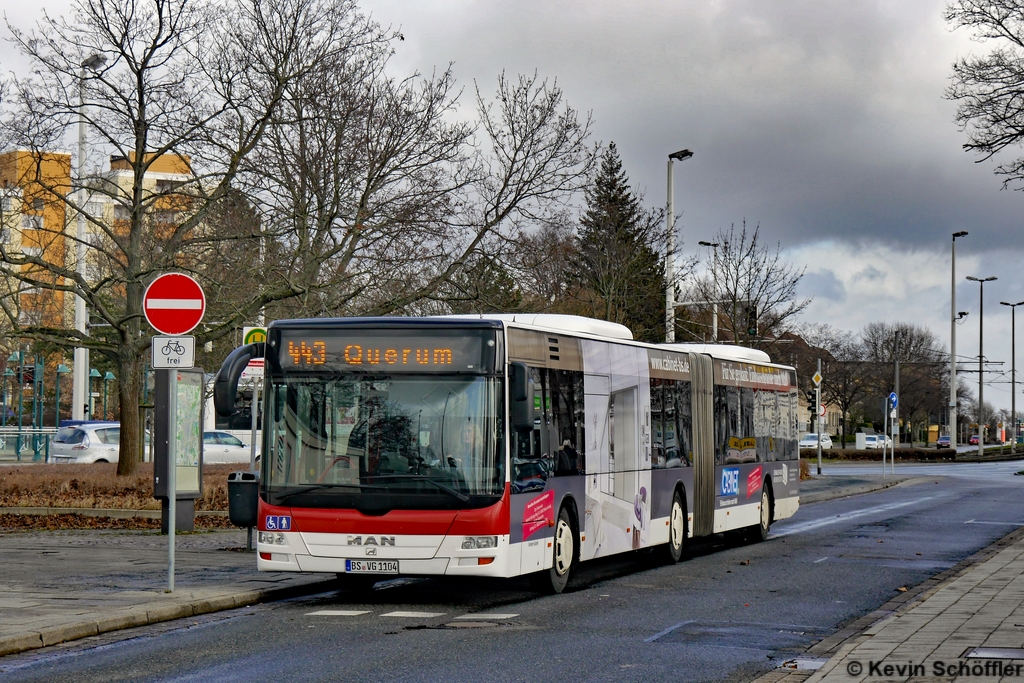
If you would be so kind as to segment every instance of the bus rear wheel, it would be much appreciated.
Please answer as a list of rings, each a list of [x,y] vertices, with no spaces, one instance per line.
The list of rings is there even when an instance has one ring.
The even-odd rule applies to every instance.
[[[750,535],[752,542],[760,542],[766,540],[768,536],[772,520],[771,509],[771,498],[767,486],[763,486],[760,507],[760,519],[759,524],[752,529]]]
[[[666,547],[666,553],[668,561],[673,564],[678,563],[684,556],[687,531],[687,517],[681,494],[678,490],[674,492],[669,521],[669,541]]]
[[[562,593],[567,586],[576,568],[578,554],[577,549],[576,532],[572,516],[564,506],[559,512],[555,527],[555,533],[553,541],[553,560],[551,568],[546,572],[547,580],[544,584],[544,588],[556,594]]]

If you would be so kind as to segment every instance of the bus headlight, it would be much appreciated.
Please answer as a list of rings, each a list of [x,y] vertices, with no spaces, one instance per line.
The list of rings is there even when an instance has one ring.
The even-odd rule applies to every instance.
[[[465,537],[462,543],[462,549],[466,550],[494,548],[497,547],[497,536],[479,536],[477,537]]]
[[[285,546],[287,542],[285,535],[282,533],[264,532],[260,531],[258,534],[258,542],[265,544]]]

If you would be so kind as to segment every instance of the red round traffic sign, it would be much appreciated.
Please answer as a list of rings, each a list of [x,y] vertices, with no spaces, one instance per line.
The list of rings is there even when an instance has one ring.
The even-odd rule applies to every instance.
[[[177,273],[167,273],[156,278],[146,289],[143,300],[143,308],[145,316],[150,325],[160,333],[168,335],[181,335],[186,334],[196,327],[205,313],[206,300],[202,289],[198,282],[188,275]]]

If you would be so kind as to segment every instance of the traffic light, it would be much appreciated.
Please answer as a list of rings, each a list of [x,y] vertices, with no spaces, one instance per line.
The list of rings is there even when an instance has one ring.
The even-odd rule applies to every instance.
[[[817,393],[814,389],[807,391],[806,395],[807,397],[810,414],[812,419],[818,415]]]
[[[757,309],[755,304],[749,304],[746,309],[745,314],[745,319],[747,335],[753,337],[758,335],[758,322]]]

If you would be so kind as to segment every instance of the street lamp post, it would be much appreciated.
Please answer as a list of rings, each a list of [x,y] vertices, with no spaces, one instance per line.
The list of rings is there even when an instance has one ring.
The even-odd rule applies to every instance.
[[[89,400],[88,404],[89,408],[89,414],[88,419],[94,419],[95,408],[94,403],[94,395],[93,382],[92,380],[101,378],[102,376],[100,372],[96,368],[92,368],[89,373]]]
[[[1012,426],[1011,453],[1016,453],[1017,431],[1017,416],[1015,404],[1016,391],[1015,388],[1015,310],[1016,306],[1024,305],[1024,301],[1015,303],[999,302],[1003,305],[1011,307],[1011,424]]]
[[[55,427],[59,429],[60,425],[60,388],[62,375],[70,373],[70,369],[64,364],[60,363],[56,371],[55,388]]]
[[[967,276],[968,280],[978,282],[980,287],[979,300],[979,385],[978,408],[978,453],[981,457],[984,453],[984,430],[982,417],[984,408],[983,399],[983,376],[984,366],[983,343],[983,287],[985,282],[997,280],[997,276],[992,276],[984,278],[978,278],[971,276]]]
[[[107,402],[108,394],[108,383],[116,378],[114,374],[110,371],[107,371],[103,377],[103,419],[108,420]]]
[[[952,282],[951,287],[951,326],[950,349],[950,396],[948,421],[950,434],[950,447],[955,453],[957,446],[957,386],[956,363],[956,326],[958,319],[956,307],[955,242],[957,237],[967,236],[968,231],[960,231],[952,234],[951,261]]]
[[[712,339],[713,343],[717,343],[718,339],[718,312],[717,289],[717,249],[720,245],[715,242],[699,241],[699,245],[712,248],[713,257],[712,268],[712,284],[713,288],[712,297]]]
[[[684,149],[668,155],[667,170],[667,205],[666,224],[668,235],[665,268],[666,290],[666,305],[665,320],[666,332],[665,337],[666,343],[675,343],[675,337],[674,265],[675,255],[675,230],[673,184],[673,161],[678,160],[682,161],[693,156],[693,152],[688,149]]]
[[[18,390],[18,421],[17,434],[15,446],[15,455],[20,462],[21,456],[23,417],[23,393],[24,377],[23,368],[24,352],[20,348],[19,351],[12,353],[8,359],[9,363],[14,362],[18,362],[18,369],[16,375],[16,379]],[[14,393],[12,388],[12,399]]]
[[[84,208],[87,196],[84,179],[85,162],[87,154],[85,84],[87,71],[97,72],[107,62],[102,55],[93,54],[82,62],[79,77],[79,110],[77,174],[78,189],[76,201],[78,205],[76,224],[76,274],[84,281],[86,277],[86,222]],[[77,420],[84,419],[85,394],[88,389],[88,377],[89,351],[83,345],[74,348],[74,361],[72,417]],[[87,333],[87,313],[85,299],[80,296],[75,297],[75,328],[83,338]]]

